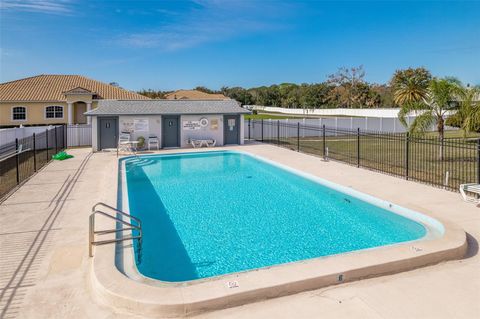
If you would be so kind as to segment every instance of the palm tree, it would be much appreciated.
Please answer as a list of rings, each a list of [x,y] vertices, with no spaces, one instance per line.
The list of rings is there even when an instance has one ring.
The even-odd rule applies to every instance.
[[[428,88],[425,84],[421,82],[415,77],[414,77],[405,80],[405,81],[399,84],[395,87],[394,96],[394,102],[398,105],[404,105],[410,103],[415,103],[420,102],[426,99],[428,92]]]
[[[445,119],[451,111],[457,110],[459,106],[459,102],[461,94],[461,87],[454,81],[447,79],[432,79],[429,84],[426,96],[420,100],[416,100],[402,104],[398,115],[401,122],[406,125],[405,116],[411,112],[414,112],[418,114],[409,127],[409,132],[414,133],[423,133],[436,123],[437,132],[438,132],[440,143],[439,159],[443,160],[443,147]]]
[[[468,87],[461,88],[460,95],[460,104],[459,115],[462,120],[462,124],[461,128],[464,130],[464,135],[469,132],[476,131],[480,130],[480,86],[472,87]]]
[[[390,84],[394,92],[394,97],[393,97],[395,104],[401,106],[410,103],[416,103],[424,101],[426,99],[428,91],[428,87],[432,78],[430,72],[424,68],[420,67],[421,68],[410,68],[403,70],[397,70],[390,81]]]

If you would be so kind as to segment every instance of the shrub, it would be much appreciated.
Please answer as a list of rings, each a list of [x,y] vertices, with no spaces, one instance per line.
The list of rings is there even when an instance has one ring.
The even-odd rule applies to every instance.
[[[143,148],[143,147],[145,143],[145,138],[143,136],[139,136],[141,137],[138,137],[137,141],[139,142],[138,144],[138,148],[141,148],[139,149]]]

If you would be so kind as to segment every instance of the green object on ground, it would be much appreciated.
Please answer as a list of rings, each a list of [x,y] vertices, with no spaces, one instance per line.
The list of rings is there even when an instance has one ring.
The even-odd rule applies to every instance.
[[[61,151],[63,152],[60,152],[52,156],[52,159],[57,160],[64,160],[69,158],[73,158],[75,156],[71,155],[67,154],[68,153]]]

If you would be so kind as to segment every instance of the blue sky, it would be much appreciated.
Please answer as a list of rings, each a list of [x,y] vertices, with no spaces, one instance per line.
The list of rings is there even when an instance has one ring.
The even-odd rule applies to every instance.
[[[368,82],[385,83],[396,69],[412,66],[426,66],[435,76],[456,76],[466,83],[480,84],[480,2],[388,1],[363,2],[329,1],[223,1],[217,0],[173,1],[0,0],[0,82],[38,74],[80,74],[106,82],[117,82],[123,87],[134,90],[149,88],[167,90],[203,85],[214,89],[223,86],[239,86],[250,87],[284,82],[307,83],[323,81],[339,67],[364,65]]]

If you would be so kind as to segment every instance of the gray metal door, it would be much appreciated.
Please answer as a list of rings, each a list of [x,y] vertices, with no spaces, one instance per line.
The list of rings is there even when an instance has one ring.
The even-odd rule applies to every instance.
[[[117,131],[118,133],[117,124],[117,118],[99,118],[99,148],[100,150],[108,148],[117,148]]]
[[[239,120],[239,116],[237,115],[225,115],[224,118],[224,144],[239,144],[240,140],[239,131],[240,125]]]
[[[162,127],[162,135],[163,147],[179,147],[180,145],[179,130],[179,118],[177,117],[173,117],[169,116],[171,117],[165,117],[163,118]]]

